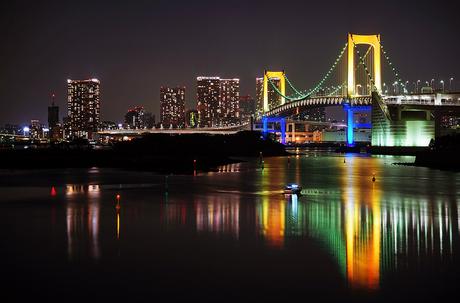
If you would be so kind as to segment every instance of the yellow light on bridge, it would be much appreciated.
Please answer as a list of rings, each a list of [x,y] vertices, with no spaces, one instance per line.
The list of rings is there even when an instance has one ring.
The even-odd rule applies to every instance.
[[[364,44],[372,46],[373,50],[374,58],[374,75],[372,75],[374,82],[374,84],[378,92],[381,92],[381,61],[380,57],[381,53],[380,40],[380,35],[359,35],[348,33],[348,78],[347,82],[348,86],[348,98],[356,95],[355,81],[354,62],[354,49],[356,45]]]
[[[268,97],[268,80],[272,78],[279,78],[280,80],[280,90],[281,94],[285,96],[286,94],[285,78],[285,74],[284,71],[265,71],[264,73],[263,88],[263,111],[266,112],[270,110],[269,106]],[[285,98],[281,96],[281,104],[285,104]]]

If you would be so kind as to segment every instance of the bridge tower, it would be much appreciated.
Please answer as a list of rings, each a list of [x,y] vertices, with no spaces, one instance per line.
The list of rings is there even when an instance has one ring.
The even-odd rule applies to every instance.
[[[373,65],[374,74],[372,75],[373,85],[379,94],[381,91],[381,54],[380,35],[359,35],[348,33],[348,52],[347,85],[347,91],[348,99],[351,100],[356,95],[355,76],[355,61],[354,52],[355,46],[364,44],[372,46],[374,60]],[[361,111],[365,111],[369,112],[371,108],[370,106],[353,106],[352,101],[350,104],[343,107],[347,114],[347,142],[348,146],[354,146],[354,127],[357,126],[354,122],[354,112]],[[371,126],[365,125],[369,127]]]
[[[372,46],[374,58],[374,74],[372,75],[374,83],[374,85],[379,93],[381,92],[381,56],[380,35],[360,35],[348,33],[348,63],[347,90],[348,98],[351,98],[356,95],[355,88],[355,81],[354,50],[355,46],[363,44]]]
[[[274,78],[278,78],[280,81],[280,93],[284,96],[281,96],[281,104],[285,104],[285,99],[284,97],[286,94],[285,76],[285,72],[283,71],[269,71],[265,70],[264,72],[263,89],[263,112],[266,112],[270,110],[269,105],[268,87],[269,83],[268,84],[269,79]]]

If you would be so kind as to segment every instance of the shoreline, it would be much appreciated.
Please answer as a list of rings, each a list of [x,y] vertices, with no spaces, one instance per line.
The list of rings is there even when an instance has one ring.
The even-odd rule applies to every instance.
[[[199,134],[174,136],[159,134],[146,135],[140,138],[130,141],[116,143],[111,150],[101,150],[91,149],[86,145],[71,149],[64,146],[39,149],[13,150],[0,150],[0,169],[38,169],[61,168],[118,168],[122,169],[157,172],[163,174],[173,173],[190,174],[197,172],[204,172],[216,170],[218,166],[242,162],[239,158],[250,157],[263,157],[288,155],[284,146],[279,143],[269,140],[263,140],[257,132],[244,131],[233,135],[207,135]]]

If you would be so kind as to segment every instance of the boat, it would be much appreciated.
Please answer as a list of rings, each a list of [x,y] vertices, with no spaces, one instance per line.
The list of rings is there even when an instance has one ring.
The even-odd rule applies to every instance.
[[[302,190],[302,187],[300,185],[293,183],[289,184],[287,184],[284,188],[284,194],[289,195],[291,195],[295,194],[300,195]]]

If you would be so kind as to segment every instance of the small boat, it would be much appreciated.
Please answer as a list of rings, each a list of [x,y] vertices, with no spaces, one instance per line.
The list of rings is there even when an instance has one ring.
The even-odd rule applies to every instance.
[[[289,195],[297,194],[297,195],[301,194],[302,188],[300,185],[293,183],[289,184],[284,187],[284,194]]]

